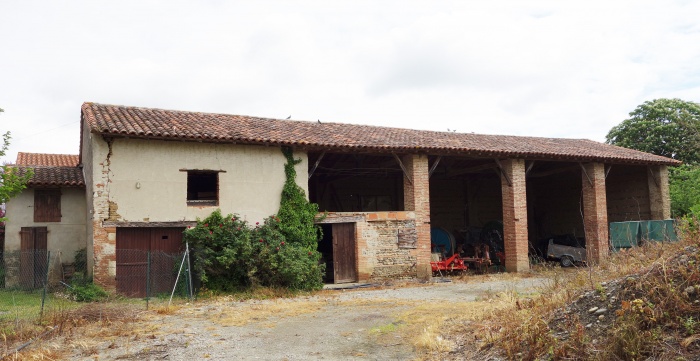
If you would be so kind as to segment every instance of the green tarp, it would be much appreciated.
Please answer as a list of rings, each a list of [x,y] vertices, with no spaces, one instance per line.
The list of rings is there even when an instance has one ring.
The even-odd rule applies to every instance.
[[[638,245],[644,241],[676,241],[677,237],[674,226],[674,220],[671,219],[667,220],[630,221],[626,222],[611,222],[609,232],[611,245],[614,250],[618,250],[622,248],[630,248]]]

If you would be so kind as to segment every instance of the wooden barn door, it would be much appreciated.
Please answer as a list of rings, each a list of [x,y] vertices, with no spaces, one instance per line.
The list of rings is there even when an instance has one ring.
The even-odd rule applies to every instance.
[[[357,281],[356,260],[355,223],[337,223],[332,226],[333,239],[334,283],[348,283]]]
[[[42,287],[46,279],[47,265],[47,236],[48,232],[47,227],[22,227],[20,233],[21,242],[20,246],[21,250],[20,261],[20,284],[23,289],[33,289]]]
[[[145,297],[147,293],[147,281],[150,280],[150,296],[170,291],[174,280],[175,261],[173,255],[181,252],[182,234],[184,228],[130,228],[118,227],[116,237],[116,280],[118,293],[132,297]]]

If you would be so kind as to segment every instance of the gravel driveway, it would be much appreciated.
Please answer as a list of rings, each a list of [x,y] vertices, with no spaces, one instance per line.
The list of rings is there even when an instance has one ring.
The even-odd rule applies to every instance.
[[[544,278],[514,278],[506,281],[486,275],[475,277],[476,281],[435,282],[427,284],[410,284],[399,287],[383,287],[375,289],[339,289],[325,291],[316,296],[287,299],[238,301],[224,298],[187,305],[168,315],[149,314],[139,326],[138,334],[102,342],[92,347],[98,354],[86,355],[76,349],[73,358],[88,360],[198,360],[202,359],[227,360],[400,360],[413,359],[417,356],[411,343],[396,332],[383,332],[395,328],[395,319],[399,313],[427,302],[471,302],[489,293],[513,291],[523,294],[533,292],[548,280]]]

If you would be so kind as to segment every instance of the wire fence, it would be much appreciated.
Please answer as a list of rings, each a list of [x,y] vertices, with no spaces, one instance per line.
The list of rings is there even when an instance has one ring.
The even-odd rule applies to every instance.
[[[0,338],[14,335],[18,339],[26,339],[22,332],[32,335],[37,327],[52,322],[52,316],[83,305],[79,302],[82,292],[94,292],[84,274],[75,271],[73,264],[61,263],[60,255],[43,250],[35,251],[5,251],[0,258]],[[175,298],[192,300],[193,294],[189,255],[187,251],[180,253],[169,253],[158,251],[134,250],[117,250],[116,294],[127,297],[116,301],[125,303],[143,302],[146,309],[155,301],[161,304],[169,304]]]
[[[117,250],[116,259],[116,293],[129,297],[143,298],[147,301],[154,297],[161,298],[174,296],[192,298],[192,281],[189,263],[188,252],[182,253],[170,253],[159,251],[135,250],[123,250]]]

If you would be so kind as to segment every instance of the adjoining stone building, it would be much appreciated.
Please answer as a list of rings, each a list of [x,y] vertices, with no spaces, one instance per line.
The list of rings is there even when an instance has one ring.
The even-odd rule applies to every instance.
[[[327,215],[320,223],[326,235],[318,247],[328,261],[330,281],[347,282],[404,277],[430,277],[431,229],[440,228],[466,240],[470,233],[497,221],[502,223],[506,270],[523,271],[529,268],[528,250],[534,240],[554,234],[571,234],[585,239],[592,262],[608,255],[608,222],[670,218],[667,167],[679,164],[675,160],[586,140],[451,133],[335,123],[298,121],[85,103],[81,109],[81,141],[79,163],[85,177],[85,238],[95,281],[112,289],[118,289],[119,275],[127,270],[118,260],[120,251],[131,247],[170,250],[180,247],[182,229],[219,208],[225,213],[237,213],[250,222],[258,222],[277,211],[284,179],[282,147],[290,147],[302,162],[297,165],[297,182]]]

